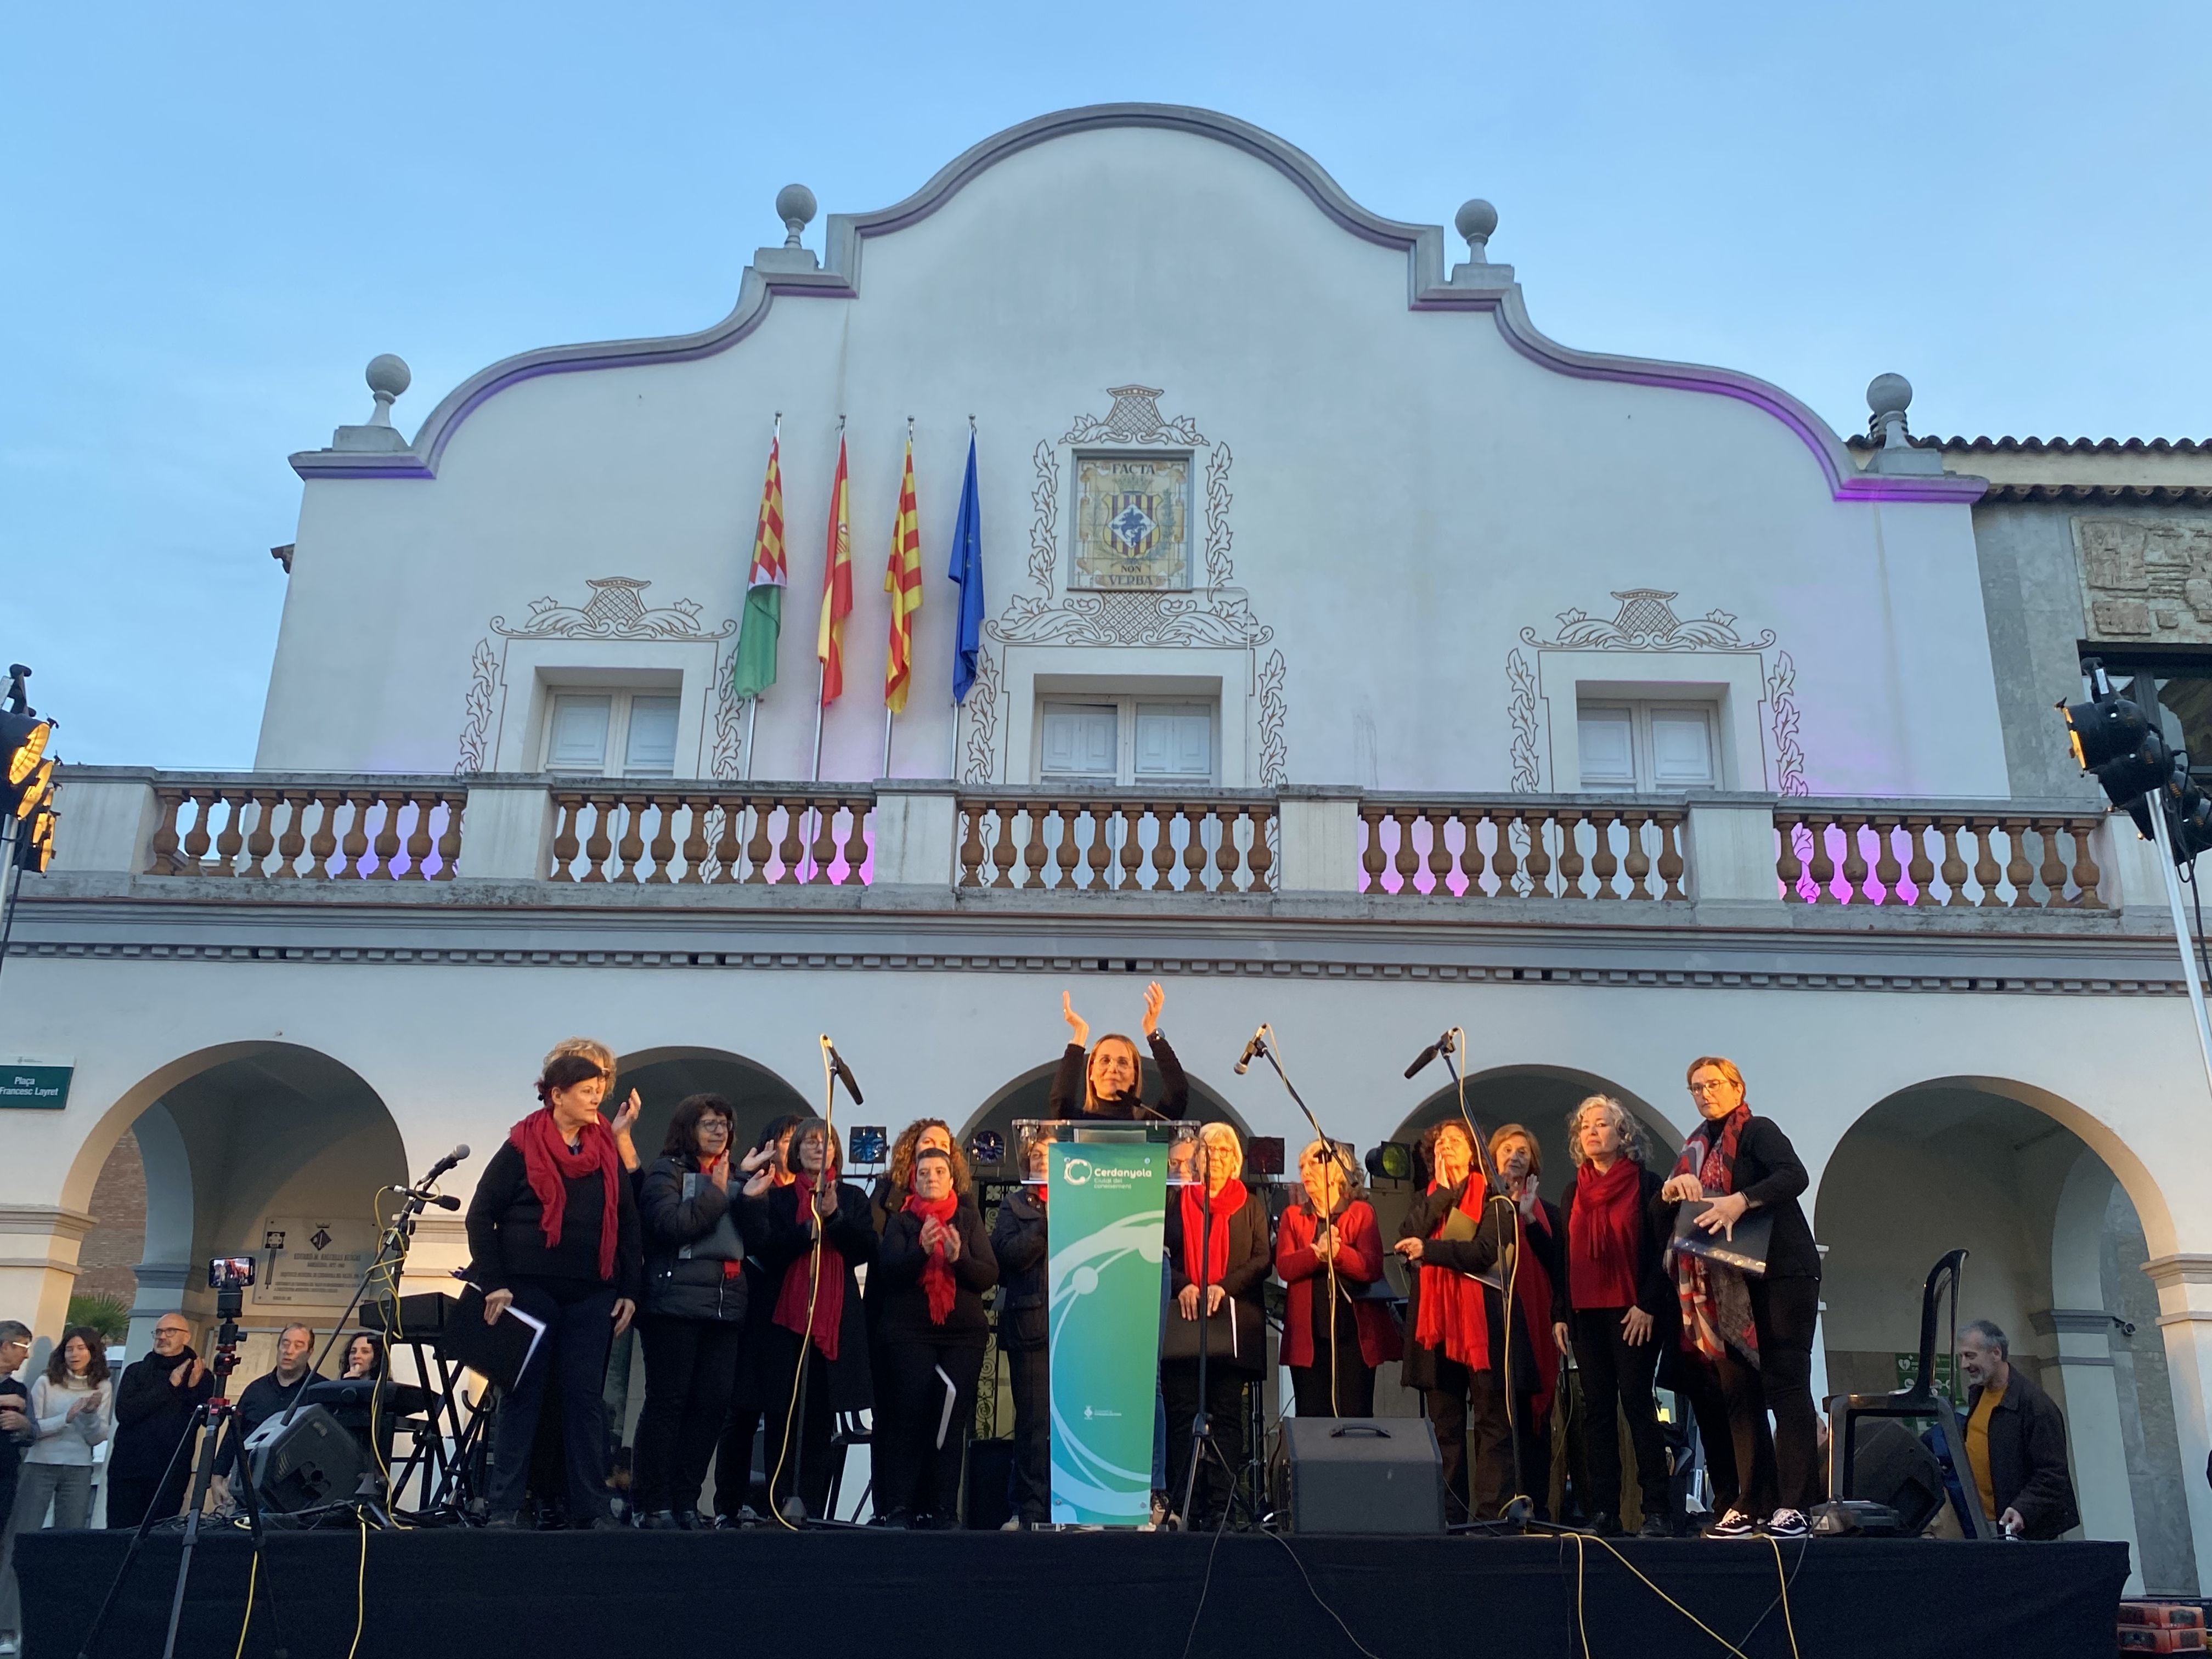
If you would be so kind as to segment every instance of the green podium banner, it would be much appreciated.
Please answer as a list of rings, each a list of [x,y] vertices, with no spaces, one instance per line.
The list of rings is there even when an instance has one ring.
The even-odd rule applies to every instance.
[[[1135,1527],[1150,1519],[1154,1415],[1162,1297],[1163,1230],[1168,1148],[1164,1144],[1080,1142],[1049,1147],[1050,1245],[1048,1266],[1052,1519],[1058,1523]]]

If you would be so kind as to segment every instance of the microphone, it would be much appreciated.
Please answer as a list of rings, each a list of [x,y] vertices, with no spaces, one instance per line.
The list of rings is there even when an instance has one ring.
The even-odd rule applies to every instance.
[[[453,1168],[471,1156],[471,1148],[465,1144],[462,1144],[438,1160],[423,1177],[420,1184],[426,1188],[434,1182],[443,1174]]]
[[[1263,1024],[1249,1041],[1233,1067],[1234,1073],[1240,1076],[1245,1074],[1251,1061],[1264,1052],[1264,1036],[1267,1028]]]
[[[864,1104],[863,1097],[852,1071],[838,1053],[828,1035],[823,1033],[819,1040],[836,1075],[843,1084],[855,1106]]]
[[[1404,1072],[1404,1077],[1409,1080],[1427,1066],[1440,1054],[1452,1052],[1453,1044],[1452,1033],[1448,1030],[1435,1042],[1425,1048]]]
[[[456,1196],[449,1194],[440,1194],[432,1198],[430,1201],[443,1209],[449,1211],[456,1211],[461,1208],[461,1200]]]

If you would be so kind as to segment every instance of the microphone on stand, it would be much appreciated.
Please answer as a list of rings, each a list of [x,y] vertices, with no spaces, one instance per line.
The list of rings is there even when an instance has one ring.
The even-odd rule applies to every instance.
[[[1267,1028],[1264,1023],[1249,1041],[1233,1067],[1235,1073],[1241,1076],[1246,1074],[1250,1062],[1265,1052],[1264,1041]]]
[[[437,1160],[413,1190],[426,1189],[436,1182],[439,1177],[471,1156],[471,1147],[462,1143]],[[442,1207],[459,1208],[458,1200],[448,1203],[440,1200]]]
[[[828,1035],[823,1033],[819,1040],[836,1075],[843,1084],[855,1106],[864,1104],[863,1097],[852,1071],[838,1053]]]
[[[1423,1070],[1441,1054],[1449,1054],[1454,1051],[1453,1032],[1447,1030],[1433,1043],[1425,1048],[1404,1072],[1405,1078],[1410,1079]]]

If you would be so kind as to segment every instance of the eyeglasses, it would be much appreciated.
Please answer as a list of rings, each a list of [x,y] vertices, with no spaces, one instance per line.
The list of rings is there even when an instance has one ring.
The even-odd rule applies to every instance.
[[[1701,1083],[1692,1082],[1687,1085],[1689,1091],[1693,1096],[1717,1092],[1736,1086],[1729,1079],[1723,1079]]]

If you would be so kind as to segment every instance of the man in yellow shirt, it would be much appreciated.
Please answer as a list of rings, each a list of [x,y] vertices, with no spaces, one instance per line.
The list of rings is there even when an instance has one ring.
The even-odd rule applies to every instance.
[[[1993,1322],[1980,1319],[1960,1331],[1959,1364],[1971,1392],[1965,1433],[1969,1475],[1983,1510],[2008,1537],[2048,1540],[2079,1524],[2067,1455],[2064,1421],[2058,1407],[2026,1373],[2010,1367],[2007,1336]]]

